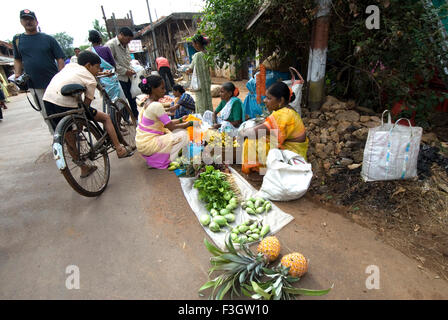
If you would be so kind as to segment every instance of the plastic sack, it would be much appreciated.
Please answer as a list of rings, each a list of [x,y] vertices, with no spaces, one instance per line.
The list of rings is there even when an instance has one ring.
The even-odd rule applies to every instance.
[[[133,99],[134,98],[137,96],[142,94],[142,92],[140,88],[139,89],[140,77],[145,75],[145,70],[142,66],[138,65],[133,65],[132,67],[136,74],[132,76],[131,81],[131,87],[130,91]]]
[[[244,100],[243,109],[244,120],[249,119],[255,118],[257,116],[262,114],[263,112],[262,108],[261,108],[257,102],[256,91],[256,82],[255,78],[251,78],[247,83],[246,86],[249,91],[249,93]]]
[[[271,149],[268,154],[266,163],[267,167],[267,171],[264,177],[262,186],[259,193],[259,196],[274,201],[289,201],[298,199],[305,195],[310,185],[313,174],[311,164],[307,163],[303,157],[289,150]]]
[[[381,126],[369,129],[369,133],[364,151],[363,163],[361,175],[364,181],[378,181],[410,179],[417,177],[417,165],[421,139],[423,130],[419,127],[412,127],[409,119],[400,119],[392,125],[390,112],[387,110],[382,114],[388,113],[388,123],[384,124],[383,119]],[[397,124],[402,120],[409,121],[409,127]]]
[[[200,83],[199,78],[197,74],[196,68],[193,68],[193,72],[190,84],[190,90],[194,92],[200,90]]]
[[[296,98],[289,105],[292,107],[301,115],[301,108],[302,94],[303,86],[305,82],[303,78],[300,74],[295,68],[291,67],[289,68],[292,76],[291,80],[286,81],[282,81],[290,87]],[[298,77],[298,79],[296,79],[296,74]]]

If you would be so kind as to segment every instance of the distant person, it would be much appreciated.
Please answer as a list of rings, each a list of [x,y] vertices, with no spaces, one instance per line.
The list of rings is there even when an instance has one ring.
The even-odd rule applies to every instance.
[[[173,93],[175,97],[175,101],[171,104],[170,112],[174,112],[174,118],[177,119],[182,118],[183,116],[191,114],[195,112],[195,101],[190,95],[186,93],[184,88],[180,85],[173,85]]]
[[[166,94],[168,94],[172,89],[175,83],[171,72],[169,61],[164,57],[158,57],[156,60],[158,71],[160,75],[167,85],[166,86]]]
[[[65,64],[64,61],[65,55],[57,41],[52,37],[44,33],[39,32],[37,28],[38,22],[35,13],[27,9],[20,11],[20,21],[26,32],[13,37],[13,41],[15,78],[17,79],[24,72],[30,76],[30,80],[28,84],[29,88],[33,88],[33,98],[36,105],[41,108],[41,114],[45,119],[46,113],[42,98],[47,87],[54,75],[64,68]],[[51,133],[53,133],[53,129],[50,122],[47,119],[46,123]]]
[[[134,37],[133,33],[131,29],[127,27],[124,27],[119,30],[118,36],[110,40],[105,45],[110,48],[111,52],[116,64],[116,72],[122,88],[125,95],[128,101],[132,111],[135,117],[138,118],[138,111],[136,102],[136,98],[132,98],[131,89],[131,78],[136,74],[131,65],[131,58],[128,46],[130,42]]]
[[[75,55],[71,57],[70,62],[71,63],[77,63],[78,61],[78,57],[81,51],[79,48],[76,48],[74,49]]]
[[[102,38],[100,33],[96,30],[90,30],[88,39],[92,46],[88,49],[97,54],[101,59],[101,68],[105,71],[111,71],[115,70],[116,64],[111,51],[110,48],[102,45]],[[112,76],[99,79],[101,83],[104,87],[108,95],[112,101],[119,98],[126,100],[123,90],[118,79],[117,75]],[[105,112],[107,110],[102,110]]]
[[[193,60],[191,66],[186,72],[196,74],[200,86],[199,90],[194,92],[195,96],[196,108],[196,113],[203,114],[207,110],[213,111],[212,97],[211,92],[211,79],[209,67],[207,62],[205,58],[205,47],[208,43],[208,40],[201,35],[195,35],[192,40],[193,42],[193,46],[197,52],[193,56]]]

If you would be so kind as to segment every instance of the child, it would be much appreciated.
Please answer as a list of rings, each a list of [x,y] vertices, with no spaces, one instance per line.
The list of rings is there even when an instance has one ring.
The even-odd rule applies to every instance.
[[[90,106],[91,102],[94,98],[95,89],[97,85],[96,77],[101,71],[100,65],[101,61],[98,55],[90,51],[82,51],[78,57],[78,63],[72,63],[67,65],[58,73],[53,78],[47,88],[43,97],[44,103],[48,116],[68,111],[72,108],[78,108],[78,102],[76,98],[71,96],[63,96],[60,92],[65,85],[72,84],[79,84],[86,87],[84,103],[89,108],[91,115],[87,114],[87,119],[101,122],[109,135],[117,153],[118,158],[130,157],[134,153],[128,148],[120,144],[116,132],[109,115],[102,112],[98,111]],[[84,165],[81,168],[81,178],[85,178],[92,174],[97,168]],[[51,124],[54,130],[62,117],[50,119]],[[66,139],[68,143],[75,144],[73,135],[67,135]],[[78,155],[71,154],[75,159]]]
[[[173,85],[173,93],[176,98],[172,105],[172,107],[168,110],[171,112],[175,112],[174,117],[176,119],[182,118],[183,116],[188,115],[194,113],[195,109],[195,102],[193,98],[189,94],[185,93],[185,89],[180,85]]]

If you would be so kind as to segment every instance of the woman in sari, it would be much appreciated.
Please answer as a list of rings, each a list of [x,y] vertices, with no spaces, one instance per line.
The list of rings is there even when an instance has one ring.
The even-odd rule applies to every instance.
[[[225,132],[232,136],[237,136],[239,127],[244,120],[243,115],[243,105],[241,99],[238,99],[239,91],[232,82],[222,84],[220,92],[221,102],[214,112],[206,111],[203,116],[203,120],[205,121],[215,129],[217,129],[221,132]]]
[[[196,113],[203,115],[206,110],[213,111],[212,97],[211,90],[211,80],[209,67],[207,62],[205,58],[205,47],[208,42],[202,35],[197,35],[193,37],[193,46],[198,52],[193,55],[192,63],[187,71],[189,73],[193,73],[193,76],[196,76],[198,81],[199,89],[194,91],[196,106]]]
[[[143,78],[139,86],[143,93],[149,96],[139,115],[136,137],[136,145],[138,150],[146,161],[149,168],[164,169],[168,168],[169,164],[176,159],[180,150],[189,143],[189,139],[187,131],[183,129],[193,126],[193,122],[184,122],[186,116],[177,120],[170,120],[162,104],[158,100],[165,96],[165,85],[163,79],[159,76],[151,76],[147,78]]]
[[[306,160],[309,140],[306,136],[306,129],[299,114],[293,108],[287,105],[290,101],[294,101],[295,97],[287,85],[282,82],[277,82],[267,90],[266,97],[264,101],[271,115],[266,118],[265,122],[257,126],[243,131],[239,134],[249,138],[245,140],[243,148],[243,155],[242,172],[249,175],[259,171],[266,166],[266,159],[270,149],[275,148],[290,150],[300,155]]]

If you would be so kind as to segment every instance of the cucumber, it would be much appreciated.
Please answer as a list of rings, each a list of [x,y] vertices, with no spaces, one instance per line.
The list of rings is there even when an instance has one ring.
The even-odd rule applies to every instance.
[[[200,218],[200,222],[203,226],[207,226],[209,225],[211,221],[211,217],[207,214],[208,215],[202,215]]]
[[[220,232],[221,230],[219,224],[215,223],[217,222],[212,221],[209,226],[209,229],[213,232]]]
[[[213,218],[213,222],[217,223],[220,227],[223,227],[228,225],[226,218],[222,216],[216,216]]]
[[[227,214],[229,215],[225,215],[224,218],[228,221],[226,222],[231,223],[235,222],[236,218],[234,214]]]
[[[255,215],[255,211],[251,208],[247,207],[249,208],[246,208],[246,212],[251,215]]]

